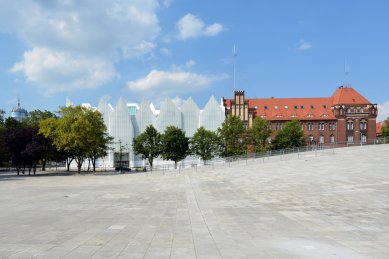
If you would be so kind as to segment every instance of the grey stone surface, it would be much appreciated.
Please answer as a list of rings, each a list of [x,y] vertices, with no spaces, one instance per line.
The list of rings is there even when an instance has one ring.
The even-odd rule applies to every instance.
[[[89,175],[14,177],[6,174],[0,175],[0,258],[7,258],[389,258],[389,145],[346,148],[327,151],[318,154],[314,152],[268,159],[236,163],[229,165],[170,172],[166,173],[113,175]]]

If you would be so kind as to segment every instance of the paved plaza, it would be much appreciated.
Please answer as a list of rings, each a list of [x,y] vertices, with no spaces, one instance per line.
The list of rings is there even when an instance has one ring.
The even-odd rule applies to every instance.
[[[0,258],[249,258],[389,258],[389,145],[344,148],[317,154],[313,152],[287,157],[253,161],[236,164],[178,171],[117,175],[47,175],[14,177],[14,175],[0,174]]]

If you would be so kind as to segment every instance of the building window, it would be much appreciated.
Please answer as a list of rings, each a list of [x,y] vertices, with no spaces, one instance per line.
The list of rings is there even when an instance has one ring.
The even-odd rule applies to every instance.
[[[276,105],[275,104],[274,109],[278,109],[278,106]]]
[[[367,129],[367,125],[366,121],[361,121],[360,124],[360,130],[366,130]]]
[[[319,137],[319,143],[322,144],[324,143],[324,137],[325,136],[321,135]]]
[[[347,138],[347,142],[349,143],[353,143],[354,142],[353,137],[353,135],[348,135]]]
[[[301,123],[301,130],[304,130],[304,125],[305,124]]]
[[[347,128],[347,130],[352,130],[355,128],[353,127],[354,125],[353,121],[348,121],[346,126]]]
[[[283,107],[286,109],[290,108],[286,105]]]
[[[310,108],[313,109],[314,109],[314,105],[310,105]]]
[[[323,131],[325,126],[324,122],[320,122],[319,125],[318,129],[321,131]]]
[[[276,131],[278,131],[282,129],[282,123],[276,123]]]
[[[294,109],[298,109],[298,106],[296,105],[295,104]]]
[[[335,142],[335,138],[334,135],[331,134],[329,138],[330,143],[334,143]]]
[[[326,109],[327,109],[328,106],[327,105],[323,105],[323,108]]]
[[[268,108],[268,106],[264,106],[264,109],[267,110]]]
[[[363,134],[362,132],[361,137],[361,143],[366,143],[367,139],[367,138],[366,134]]]
[[[308,125],[308,130],[311,131],[313,130],[313,124],[314,123],[310,122],[306,125]]]
[[[313,136],[311,135],[309,135],[307,139],[308,143],[312,143],[313,141]]]
[[[329,125],[329,129],[330,131],[334,131],[335,129],[335,123],[334,122],[330,122]]]
[[[304,105],[301,105],[300,108],[303,109],[304,109]]]

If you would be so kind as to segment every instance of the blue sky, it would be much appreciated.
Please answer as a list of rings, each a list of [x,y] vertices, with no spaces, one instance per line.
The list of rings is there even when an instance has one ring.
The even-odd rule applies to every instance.
[[[26,0],[12,1],[0,0],[0,108],[9,111],[16,105],[18,96],[27,110],[39,109],[56,110],[69,98],[76,104],[87,102],[97,106],[99,99],[103,98],[114,104],[122,96],[127,102],[139,102],[145,99],[158,103],[166,97],[175,98],[177,102],[190,96],[202,107],[212,94],[218,99],[232,96],[233,83],[232,50],[235,43],[237,48],[236,89],[245,90],[248,97],[329,97],[341,83],[350,84],[372,102],[380,104],[380,119],[389,117],[389,1],[362,1],[304,1],[172,0],[113,0],[109,1],[85,0],[81,1],[71,0],[64,1]],[[345,59],[349,67],[349,76],[344,80],[344,69]]]

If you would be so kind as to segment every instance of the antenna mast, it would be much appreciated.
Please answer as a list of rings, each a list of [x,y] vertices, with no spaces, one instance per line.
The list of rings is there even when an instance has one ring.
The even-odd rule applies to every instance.
[[[345,83],[344,81],[345,86],[347,86],[347,80],[349,73],[349,64],[348,66],[347,61],[345,58],[344,69],[344,79]]]
[[[235,92],[236,88],[236,62],[237,52],[235,44],[234,43],[233,50],[233,92]]]

